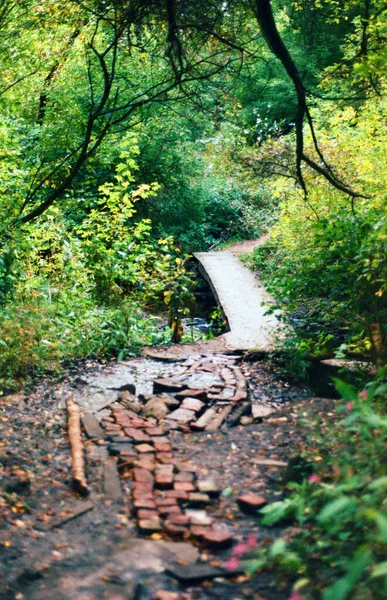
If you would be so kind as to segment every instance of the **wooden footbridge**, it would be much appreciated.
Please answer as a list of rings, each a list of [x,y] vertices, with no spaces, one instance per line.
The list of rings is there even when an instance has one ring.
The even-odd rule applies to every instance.
[[[274,349],[278,344],[278,338],[282,337],[284,332],[283,325],[278,319],[279,313],[267,314],[270,304],[273,304],[273,300],[253,273],[247,269],[231,251],[214,251],[210,252],[195,253],[194,257],[199,262],[199,270],[210,286],[218,304],[227,320],[230,331],[223,336],[227,346],[232,349],[241,350],[257,349],[266,352]]]

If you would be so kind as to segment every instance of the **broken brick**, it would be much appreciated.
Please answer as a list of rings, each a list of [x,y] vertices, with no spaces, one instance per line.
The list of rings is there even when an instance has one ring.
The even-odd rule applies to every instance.
[[[162,489],[172,489],[173,487],[174,478],[173,474],[168,474],[156,473],[155,479],[156,485],[157,488]]]
[[[138,482],[142,482],[149,483],[153,485],[154,479],[150,471],[142,468],[135,468],[133,471],[133,476],[135,481]]]
[[[143,520],[148,520],[159,519],[159,517],[157,511],[153,510],[145,509],[139,509],[137,515],[138,519]]]
[[[162,526],[160,521],[159,518],[152,518],[154,519],[149,519],[139,520],[138,524],[139,530],[145,533],[152,533],[157,532],[162,530]]]
[[[238,497],[237,500],[238,505],[241,510],[248,513],[256,513],[257,511],[268,503],[267,499],[260,495],[250,493],[246,495]]]
[[[178,481],[174,483],[174,489],[178,491],[189,492],[194,492],[195,488],[195,487],[192,483],[188,482],[180,482]]]
[[[170,444],[168,443],[162,443],[154,442],[154,446],[156,451],[159,452],[167,452],[167,453],[171,452],[172,449]]]
[[[202,539],[204,543],[212,548],[226,548],[232,545],[233,541],[233,537],[229,532],[214,528],[210,530],[203,535]]]

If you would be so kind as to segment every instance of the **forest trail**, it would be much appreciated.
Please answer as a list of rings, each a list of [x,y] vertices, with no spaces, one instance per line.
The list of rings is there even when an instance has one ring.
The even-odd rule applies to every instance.
[[[249,539],[253,547],[265,547],[273,538],[273,531],[258,524],[258,508],[283,497],[290,450],[294,452],[303,436],[297,421],[305,409],[322,410],[306,390],[281,380],[270,360],[248,363],[239,355],[250,346],[269,348],[265,328],[269,326],[260,304],[266,297],[254,278],[230,251],[205,253],[217,266],[220,279],[238,292],[236,305],[245,318],[240,321],[228,311],[232,332],[206,342],[147,349],[145,356],[108,364],[89,361],[81,368],[68,371],[62,383],[50,385],[44,382],[34,392],[8,396],[0,426],[5,491],[15,490],[14,507],[0,506],[4,524],[0,533],[0,599],[51,600],[55,588],[55,600],[211,600],[219,598],[254,600],[286,600],[289,595],[289,582],[276,583],[275,574],[266,573],[251,579],[240,570],[230,571],[227,567],[236,546]],[[70,396],[81,406],[89,497],[83,500],[71,490],[71,465],[67,431],[66,399]],[[255,314],[247,312],[247,288],[255,305]],[[288,530],[277,529],[274,536],[286,534]]]
[[[4,464],[8,472],[2,484],[9,491],[16,490],[13,509],[0,507],[4,523],[0,531],[0,600],[51,600],[55,588],[55,600],[214,600],[222,598],[253,600],[286,600],[289,595],[289,584],[278,585],[272,573],[253,578],[224,569],[233,554],[233,548],[248,539],[258,547],[267,545],[273,537],[272,529],[259,525],[257,508],[283,497],[285,475],[290,449],[296,449],[303,432],[298,429],[298,418],[308,406],[321,411],[305,390],[282,381],[269,361],[247,363],[239,356],[192,344],[194,358],[156,361],[141,357],[117,363],[104,364],[91,362],[68,373],[63,382],[52,386],[45,383],[31,393],[8,396],[0,426]],[[82,499],[71,490],[71,464],[67,433],[65,400],[70,394],[82,409],[89,498]],[[285,533],[277,528],[275,536]]]
[[[218,304],[221,308],[227,320],[230,331],[222,336],[227,347],[234,350],[248,350],[253,348],[257,350],[266,352],[274,349],[276,345],[276,339],[283,335],[283,326],[278,319],[279,311],[276,311],[272,314],[266,314],[269,306],[274,303],[274,299],[269,295],[260,281],[249,269],[244,266],[237,256],[243,253],[249,253],[266,239],[266,237],[260,239],[237,243],[222,251],[201,252],[193,254],[200,264],[200,272],[209,284]]]

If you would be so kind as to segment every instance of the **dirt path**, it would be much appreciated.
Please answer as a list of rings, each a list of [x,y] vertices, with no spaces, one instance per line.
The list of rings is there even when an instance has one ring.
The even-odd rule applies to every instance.
[[[234,545],[252,535],[258,547],[280,533],[260,526],[255,514],[246,513],[238,497],[253,494],[252,503],[261,495],[264,502],[281,498],[284,492],[284,474],[290,452],[304,436],[297,428],[297,412],[294,403],[308,396],[307,392],[279,381],[270,362],[240,363],[239,358],[217,353],[209,356],[200,353],[196,358],[167,363],[141,358],[118,364],[105,365],[89,364],[87,370],[70,373],[59,387],[42,387],[31,394],[2,398],[0,468],[3,475],[0,538],[0,600],[104,600],[152,599],[169,600],[208,599],[212,598],[284,600],[288,597],[287,581],[280,583],[267,574],[250,579],[243,575],[218,574],[212,567],[222,567],[231,556]],[[85,412],[102,419],[103,432],[99,438],[86,442],[88,480],[91,492],[89,498],[81,499],[71,490],[71,473],[64,401],[69,393],[73,393]],[[232,402],[233,410],[217,431],[194,429],[202,415],[212,408],[218,416]],[[159,401],[169,397],[171,405],[163,418],[157,418],[143,412],[150,397]],[[202,399],[190,406],[192,419],[173,419],[173,412],[184,410],[181,403],[191,394]],[[203,567],[209,569],[205,580],[181,582],[176,567],[181,564],[185,577]],[[184,390],[167,392],[153,383],[161,378],[174,379]],[[266,409],[266,419],[249,417],[252,405]],[[232,427],[232,419],[243,404],[248,407],[241,422]],[[248,382],[248,399],[236,393],[243,390],[243,380]],[[162,591],[173,592],[175,596],[162,595]],[[106,409],[100,410],[107,402],[113,402]],[[164,476],[173,473],[172,481]]]
[[[253,552],[280,535],[292,532],[259,526],[258,508],[284,496],[289,457],[303,441],[304,434],[298,426],[298,412],[321,410],[320,401],[308,400],[308,392],[281,381],[269,360],[246,364],[223,337],[206,342],[146,350],[143,357],[119,363],[101,364],[88,361],[80,369],[68,372],[60,385],[44,383],[32,393],[3,397],[0,402],[0,600],[207,600],[226,597],[231,600],[287,600],[290,585],[268,573],[250,578],[240,571],[225,568],[237,544],[249,540]],[[65,402],[70,394],[82,408],[89,497],[83,499],[73,491]],[[245,251],[260,240],[236,245],[232,252]]]
[[[228,245],[225,249],[217,250],[221,252],[225,251],[230,252],[235,255],[249,254],[257,247],[265,243],[269,239],[269,235],[267,234],[259,238],[251,240],[247,240]]]

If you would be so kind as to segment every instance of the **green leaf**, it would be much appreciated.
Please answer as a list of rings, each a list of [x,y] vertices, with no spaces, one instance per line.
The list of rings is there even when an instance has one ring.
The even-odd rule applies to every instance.
[[[381,514],[380,513],[376,515],[375,520],[376,523],[380,533],[379,540],[382,542],[387,543],[387,518]]]
[[[271,545],[269,552],[269,556],[272,558],[275,558],[281,555],[286,551],[286,547],[287,545],[285,540],[281,538],[277,540]]]
[[[317,517],[317,520],[321,522],[325,522],[335,516],[339,513],[341,513],[346,509],[350,508],[352,509],[356,507],[356,502],[352,499],[346,497],[342,497],[337,499],[330,502],[325,506]]]
[[[387,561],[380,563],[375,566],[371,574],[371,578],[376,578],[384,576],[387,576]]]
[[[233,488],[232,487],[228,487],[223,490],[221,495],[226,498],[231,496],[233,492]]]
[[[366,421],[371,427],[380,428],[387,428],[387,419],[380,416],[374,413],[372,414],[371,414],[366,417]]]
[[[366,548],[359,548],[356,552],[348,567],[346,575],[340,579],[323,593],[323,600],[344,600],[346,599],[356,583],[360,580],[364,572],[368,567],[371,562],[372,558],[371,552]]]
[[[266,525],[272,525],[288,517],[294,513],[294,503],[290,499],[286,499],[283,501],[279,501],[268,505],[259,511],[261,513],[265,515],[261,521],[261,524]]]
[[[358,394],[354,387],[347,383],[337,378],[332,378],[336,388],[339,393],[341,397],[347,401],[358,401]]]
[[[247,569],[248,573],[252,574],[256,572],[259,569],[265,566],[266,562],[267,562],[265,558],[261,558],[251,561]]]
[[[372,490],[376,490],[380,488],[387,488],[387,476],[383,476],[375,480],[371,483],[368,486],[368,488]]]

